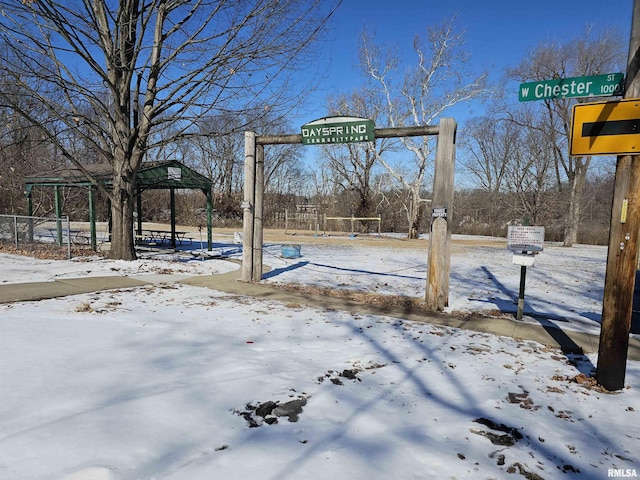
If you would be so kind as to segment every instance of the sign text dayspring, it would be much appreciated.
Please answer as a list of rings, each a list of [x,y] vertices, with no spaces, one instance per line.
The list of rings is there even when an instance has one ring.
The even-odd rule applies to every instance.
[[[375,137],[374,132],[374,124],[372,120],[349,117],[330,117],[305,124],[301,127],[302,139],[302,144],[309,145],[336,144],[374,141]]]

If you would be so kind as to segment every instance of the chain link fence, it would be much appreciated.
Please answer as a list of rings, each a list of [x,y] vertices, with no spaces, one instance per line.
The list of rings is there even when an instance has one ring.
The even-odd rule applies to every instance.
[[[19,251],[46,251],[66,255],[67,258],[71,258],[71,246],[74,233],[71,229],[69,217],[62,218],[9,215],[0,215],[0,243],[6,249]]]

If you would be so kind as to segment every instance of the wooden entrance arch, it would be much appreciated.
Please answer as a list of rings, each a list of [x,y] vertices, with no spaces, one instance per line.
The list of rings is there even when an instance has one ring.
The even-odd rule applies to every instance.
[[[433,310],[442,310],[448,305],[453,201],[454,181],[456,122],[451,118],[443,118],[437,126],[428,126],[375,129],[375,138],[393,138],[414,136],[437,135],[436,157],[434,173],[431,232],[429,238],[427,281],[425,299],[427,306]],[[242,203],[244,235],[243,239],[242,282],[258,282],[262,280],[263,268],[263,204],[264,182],[264,146],[278,144],[302,144],[302,134],[272,135],[257,136],[254,132],[245,132],[244,199]]]

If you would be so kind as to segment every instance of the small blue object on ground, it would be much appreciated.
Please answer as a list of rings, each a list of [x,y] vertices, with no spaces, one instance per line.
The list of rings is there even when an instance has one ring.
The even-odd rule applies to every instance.
[[[282,256],[285,258],[298,258],[302,255],[300,253],[301,249],[301,245],[282,245],[281,250]]]

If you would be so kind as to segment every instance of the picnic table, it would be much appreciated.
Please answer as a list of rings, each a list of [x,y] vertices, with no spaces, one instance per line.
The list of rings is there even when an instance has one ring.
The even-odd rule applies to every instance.
[[[172,233],[171,231],[156,229],[142,229],[140,235],[136,235],[136,239],[147,244],[165,244],[163,243],[171,244],[172,237]],[[186,237],[189,232],[183,231],[175,231],[175,239],[180,246],[187,241],[192,242],[192,238]]]
[[[70,243],[77,244],[82,244],[86,245],[90,243],[90,236],[89,232],[83,230],[77,229],[69,229],[69,237]],[[58,229],[54,227],[48,229],[52,238],[57,242],[58,236]],[[62,231],[63,239],[66,237],[67,229],[63,227]]]

